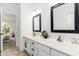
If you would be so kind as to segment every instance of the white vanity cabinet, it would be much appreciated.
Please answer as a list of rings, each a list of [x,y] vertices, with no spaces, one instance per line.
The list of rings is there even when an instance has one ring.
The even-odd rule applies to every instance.
[[[24,50],[25,50],[30,54],[31,53],[30,50],[31,50],[30,47],[30,40],[28,38],[24,37],[23,36],[24,44]]]
[[[25,50],[32,56],[69,56],[69,55],[54,48],[49,46],[45,45],[45,41],[44,44],[40,41],[38,41],[35,39],[24,37],[23,36],[24,46],[24,50]]]
[[[61,52],[54,49],[51,49],[51,56],[67,56],[67,54]]]

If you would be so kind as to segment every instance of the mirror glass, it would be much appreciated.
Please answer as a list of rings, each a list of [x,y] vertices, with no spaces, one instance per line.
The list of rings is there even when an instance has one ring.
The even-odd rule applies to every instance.
[[[39,30],[39,25],[40,27],[39,22],[39,17],[38,15],[35,19],[34,17],[34,30]]]
[[[75,16],[75,5],[72,3],[66,3],[64,4],[63,4],[54,8],[53,11],[53,17],[52,15],[53,19],[53,30],[75,30],[75,19],[74,21],[75,17],[74,14]]]
[[[33,31],[36,32],[41,32],[41,14],[37,14],[39,15],[35,15],[33,18]]]

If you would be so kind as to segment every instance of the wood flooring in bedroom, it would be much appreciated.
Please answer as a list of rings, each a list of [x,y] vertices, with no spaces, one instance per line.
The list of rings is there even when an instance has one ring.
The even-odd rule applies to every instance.
[[[17,48],[14,40],[11,40],[3,44],[3,52],[1,53],[3,57],[4,56],[31,56],[25,51],[21,51]]]

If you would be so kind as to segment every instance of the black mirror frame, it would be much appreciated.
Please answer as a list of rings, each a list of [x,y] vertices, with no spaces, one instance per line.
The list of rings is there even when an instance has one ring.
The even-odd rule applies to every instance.
[[[79,32],[76,25],[78,25],[77,20],[78,22],[79,17],[77,16],[79,15],[78,12],[79,12],[77,8],[79,8],[77,3],[74,3],[75,7],[75,12],[74,10],[75,14],[74,12],[75,16],[74,14],[75,18],[75,30],[53,30],[53,9],[58,7],[66,3],[59,3],[51,7],[51,32],[55,32],[64,33],[79,33]],[[77,17],[77,18],[76,19],[76,17]]]
[[[37,14],[39,15],[35,15],[33,18],[33,32],[41,32],[41,14]],[[34,18],[37,17],[39,16],[39,30],[34,30]]]

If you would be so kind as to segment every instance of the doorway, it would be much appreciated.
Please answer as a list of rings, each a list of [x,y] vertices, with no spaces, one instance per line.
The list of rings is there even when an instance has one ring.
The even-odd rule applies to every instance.
[[[16,47],[16,15],[7,13],[2,9],[1,10],[1,33],[3,33],[3,35],[1,35],[1,46],[0,44],[1,48],[1,55],[6,55],[11,51],[13,50],[9,50],[13,47]]]

